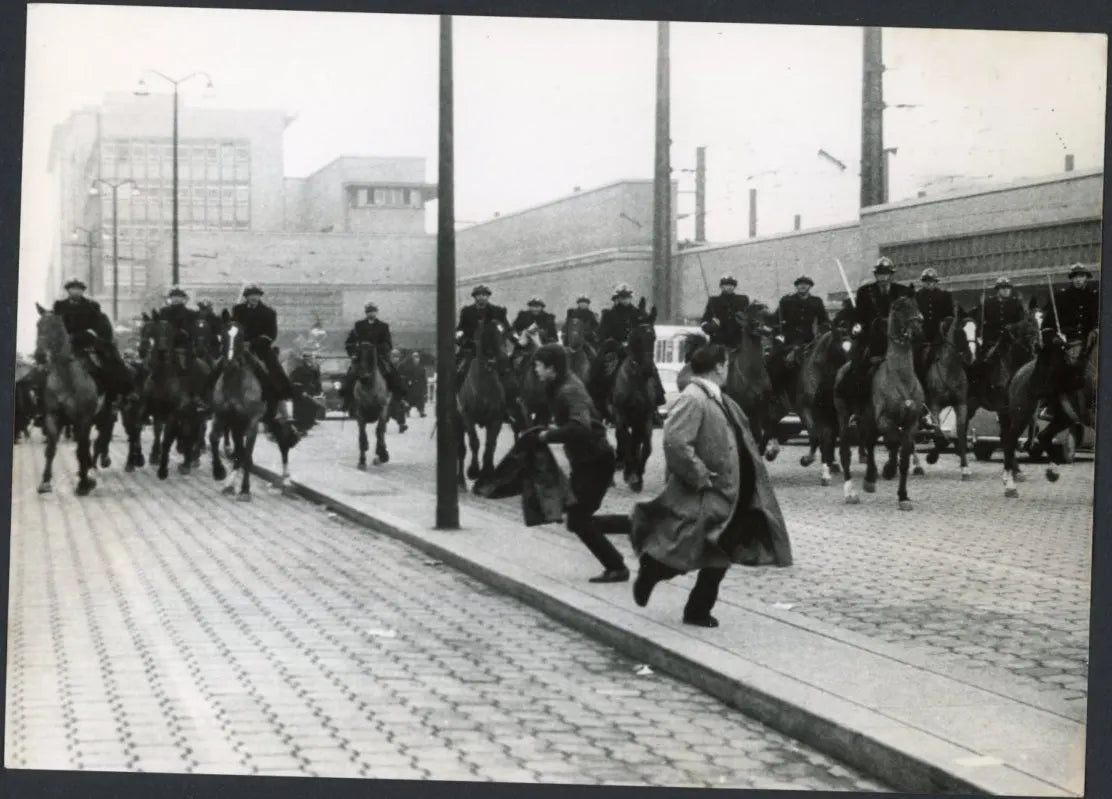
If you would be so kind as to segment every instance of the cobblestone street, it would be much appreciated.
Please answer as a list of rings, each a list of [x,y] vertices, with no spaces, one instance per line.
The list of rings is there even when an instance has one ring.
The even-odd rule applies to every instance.
[[[257,480],[254,504],[220,496],[207,471],[158,482],[150,468],[124,475],[120,444],[92,497],[75,498],[72,445],[59,449],[54,495],[35,494],[43,450],[37,434],[33,442],[15,447],[5,763],[10,768],[116,770],[422,779],[854,790],[879,790],[883,787],[664,674],[639,672],[639,665],[399,543],[330,517],[309,502],[282,496]],[[889,626],[897,611],[850,605],[817,587],[806,593],[804,574],[790,599]],[[403,481],[425,467],[406,463],[406,444],[429,447],[426,428],[392,439],[397,461],[389,466]],[[355,431],[338,425],[319,428],[294,454],[294,472],[313,449],[332,445]],[[1057,578],[1061,596],[1080,594],[1066,577]],[[1082,624],[1080,616],[1058,619],[1057,630]],[[749,590],[738,579],[729,590]]]

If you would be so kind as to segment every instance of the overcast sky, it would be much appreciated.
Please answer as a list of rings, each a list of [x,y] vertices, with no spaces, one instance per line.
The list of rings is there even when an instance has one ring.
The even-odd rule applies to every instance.
[[[79,106],[100,103],[106,91],[131,90],[148,66],[175,76],[206,69],[214,78],[215,97],[201,98],[201,83],[182,91],[185,105],[237,108],[281,108],[298,115],[285,137],[286,174],[304,176],[339,155],[425,155],[430,181],[437,178],[437,18],[425,16],[32,4],[28,12],[19,347],[28,349],[36,300],[47,300],[42,282],[57,216],[50,202],[47,166],[51,128]],[[673,168],[693,169],[697,145],[708,146],[707,238],[722,243],[747,236],[748,188],[759,189],[759,234],[790,231],[794,213],[809,227],[856,219],[859,190],[862,29],[674,22],[671,27]],[[455,20],[456,198],[458,220],[479,221],[616,179],[652,177],[656,23],[460,17]],[[919,106],[885,112],[886,146],[899,148],[891,163],[891,199],[942,190],[953,178],[1006,180],[1061,171],[1066,152],[1074,154],[1077,169],[1099,168],[1104,150],[1106,37],[1088,34],[884,29],[885,102]],[[815,155],[821,147],[848,165],[842,173]],[[693,174],[677,171],[681,192],[693,190]],[[684,193],[677,212],[693,211],[694,194]],[[680,238],[693,236],[693,219],[680,221]]]

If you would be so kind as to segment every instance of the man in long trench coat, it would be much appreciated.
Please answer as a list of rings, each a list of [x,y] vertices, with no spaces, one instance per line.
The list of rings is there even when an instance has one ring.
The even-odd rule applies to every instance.
[[[719,624],[710,613],[717,599],[719,586],[730,564],[790,566],[792,559],[790,544],[782,514],[744,413],[720,388],[725,381],[728,367],[725,350],[719,345],[708,345],[697,350],[691,359],[692,381],[679,396],[665,423],[663,447],[669,478],[662,494],[649,502],[636,504],[631,514],[633,551],[640,557],[640,570],[632,588],[636,604],[645,606],[656,583],[698,569],[698,578],[685,607],[683,621],[696,626],[715,627]]]

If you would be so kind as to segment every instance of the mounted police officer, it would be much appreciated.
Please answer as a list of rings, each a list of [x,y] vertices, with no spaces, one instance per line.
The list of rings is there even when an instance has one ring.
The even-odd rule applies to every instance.
[[[472,290],[473,304],[464,306],[461,310],[456,330],[456,337],[458,344],[456,359],[456,382],[457,388],[463,384],[471,358],[475,353],[474,338],[480,322],[493,323],[501,326],[502,331],[510,330],[507,308],[490,303],[491,290],[484,285],[478,285]],[[510,362],[504,351],[500,348],[497,354],[497,362],[500,376],[504,379],[510,374]]]
[[[198,312],[187,307],[186,302],[188,298],[187,292],[180,288],[175,286],[167,294],[168,305],[159,310],[159,318],[170,322],[175,329],[174,345],[176,350],[185,356],[185,365],[192,361],[193,351],[193,327],[200,316]]]
[[[794,282],[795,292],[786,295],[780,299],[777,314],[777,319],[782,345],[769,360],[770,374],[774,388],[778,392],[786,389],[792,375],[798,367],[800,350],[829,328],[830,322],[825,306],[821,299],[810,294],[815,282],[808,276],[802,274]]]
[[[609,389],[608,372],[606,365],[607,356],[618,355],[618,362],[633,329],[644,320],[644,313],[632,304],[633,291],[626,283],[617,286],[612,297],[613,307],[603,310],[598,331],[600,342],[599,352],[592,364],[588,379],[590,384],[588,388],[598,408],[605,418],[607,414],[607,393]],[[655,406],[663,405],[666,401],[663,387],[654,362],[652,383]]]
[[[743,328],[735,315],[744,312],[751,302],[745,294],[736,294],[737,280],[731,276],[725,275],[720,280],[720,295],[708,299],[701,322],[701,328],[710,338],[710,343],[718,343],[730,348],[740,345]]]
[[[293,387],[279,361],[274,342],[277,338],[277,315],[275,310],[261,301],[264,291],[258,286],[252,283],[242,290],[243,301],[235,305],[231,312],[231,318],[239,327],[244,341],[257,360],[253,365],[262,385],[268,406],[266,422],[270,425],[290,422],[292,418]],[[209,379],[208,390],[214,386],[222,370],[224,363],[223,358],[215,364]]]
[[[973,309],[969,315],[979,323],[979,337],[976,362],[983,365],[986,357],[999,340],[1006,326],[1022,321],[1025,317],[1026,313],[1023,303],[1019,298],[1013,295],[1013,283],[1006,277],[999,277],[994,284],[995,294],[987,298],[981,306]]]
[[[1044,318],[1043,327],[1056,330],[1060,328],[1069,348],[1078,350],[1088,338],[1089,333],[1099,326],[1099,294],[1096,287],[1087,283],[1092,276],[1091,272],[1081,264],[1077,263],[1073,265],[1068,274],[1070,285],[1055,290],[1053,303],[1048,302],[1044,309]]]
[[[941,324],[944,319],[952,317],[957,321],[953,296],[949,291],[941,288],[937,271],[933,268],[925,268],[920,277],[921,287],[915,294],[916,303],[923,318],[923,340],[915,350],[915,367],[920,380],[924,380],[926,371],[932,359],[932,349],[941,334]]]
[[[858,411],[868,399],[873,375],[877,366],[883,359],[887,349],[887,322],[893,302],[900,297],[914,298],[914,290],[909,286],[893,282],[895,268],[890,258],[881,256],[873,267],[874,282],[863,285],[857,292],[854,305],[856,322],[860,327],[851,347],[849,372],[841,383],[839,393]],[[849,419],[850,426],[857,425],[858,412],[853,412]]]
[[[355,360],[358,356],[358,348],[361,343],[369,343],[374,346],[378,365],[384,376],[387,386],[396,399],[404,395],[404,388],[395,366],[390,357],[393,348],[392,335],[388,324],[378,318],[379,307],[371,301],[364,305],[365,318],[356,321],[345,343],[345,349],[353,362],[344,379],[340,392],[344,402],[343,407],[344,413],[349,411],[356,372]]]
[[[540,297],[534,296],[528,302],[527,309],[519,312],[512,325],[513,331],[518,335],[534,327],[540,332],[541,344],[554,343],[559,341],[559,335],[557,330],[555,316],[545,311],[546,304]]]
[[[567,337],[568,323],[573,319],[581,319],[583,327],[584,343],[593,346],[597,346],[599,322],[598,317],[590,308],[591,300],[587,295],[580,295],[576,301],[576,307],[567,309],[563,335],[563,343],[567,347]]]
[[[220,357],[220,335],[221,323],[213,309],[211,302],[205,299],[198,299],[197,304],[197,317],[207,323],[209,334],[209,340],[206,344],[205,350],[213,360]]]
[[[112,324],[96,301],[85,297],[86,284],[75,277],[63,285],[68,294],[67,298],[55,302],[51,311],[62,318],[75,352],[87,352],[92,355],[90,372],[101,394],[112,396],[123,396],[131,390],[131,375],[116,349]],[[43,400],[46,370],[38,370],[40,375],[36,385],[38,402],[37,415],[42,416],[44,411]]]

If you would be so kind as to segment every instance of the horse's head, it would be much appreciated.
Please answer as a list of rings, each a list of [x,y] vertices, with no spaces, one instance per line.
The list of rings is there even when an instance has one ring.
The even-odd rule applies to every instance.
[[[147,325],[146,336],[150,344],[150,353],[162,356],[172,351],[175,345],[176,328],[169,320],[163,319],[156,313]]]
[[[584,319],[577,317],[573,317],[567,320],[565,331],[566,342],[569,349],[579,349],[585,342],[585,328]]]
[[[357,379],[364,380],[372,379],[378,370],[378,354],[376,346],[373,343],[364,341],[359,343],[357,350],[355,366]]]
[[[921,339],[923,332],[923,317],[914,299],[905,296],[897,298],[892,304],[889,317],[887,333],[889,340],[902,344],[909,344],[913,341]]]
[[[627,341],[627,350],[629,359],[643,371],[648,372],[652,367],[654,360],[656,336],[654,323],[655,319],[655,307],[652,313],[640,319],[631,331]]]
[[[70,355],[72,351],[69,337],[61,317],[43,308],[36,302],[36,308],[39,314],[37,324],[35,352],[37,356],[62,357]]]
[[[496,359],[499,353],[504,353],[506,345],[512,342],[497,322],[483,321],[478,324],[474,337],[475,351],[477,358],[484,361]]]
[[[748,305],[746,309],[737,315],[737,319],[741,326],[743,334],[755,338],[763,339],[770,334],[769,319],[769,307],[762,302],[754,301]]]
[[[207,343],[211,340],[212,326],[210,320],[202,316],[198,316],[190,326],[191,338],[196,349],[203,351],[207,351]]]
[[[1017,350],[1019,357],[1033,357],[1039,349],[1041,324],[1040,320],[1041,314],[1038,310],[1032,309],[1019,321],[1005,325],[1000,335],[1000,343],[1010,345]]]
[[[223,328],[220,333],[221,345],[221,353],[227,362],[236,362],[241,360],[246,350],[246,344],[242,329],[239,324],[231,320],[225,309],[223,316]]]

